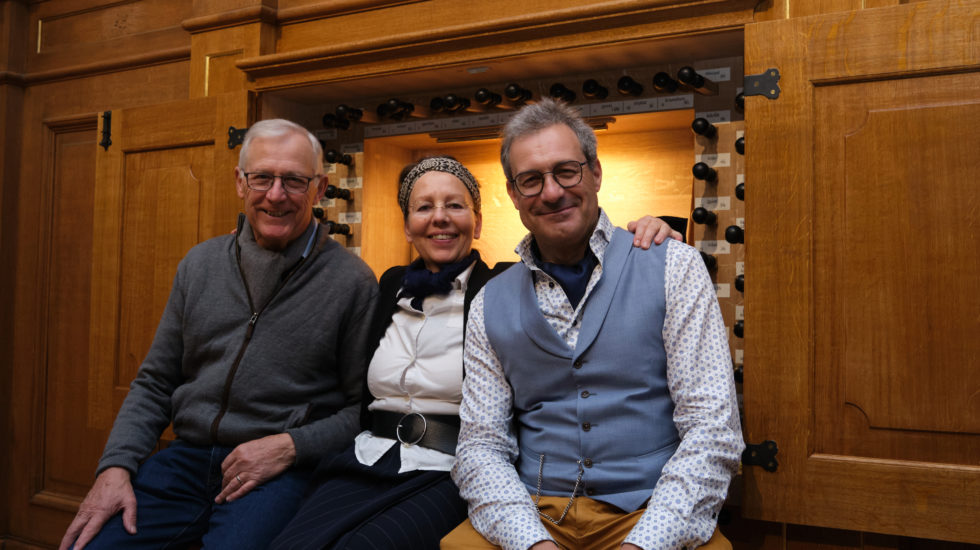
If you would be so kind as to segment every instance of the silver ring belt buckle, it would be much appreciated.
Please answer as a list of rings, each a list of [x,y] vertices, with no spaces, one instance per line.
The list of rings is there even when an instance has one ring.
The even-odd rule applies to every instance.
[[[406,414],[400,419],[395,431],[396,437],[399,442],[406,445],[416,445],[422,440],[427,430],[427,423],[425,418],[421,413],[415,412],[411,412]],[[407,421],[411,416],[417,416],[421,421],[421,431],[416,438],[407,441],[402,435],[403,428],[409,430],[409,436],[411,433],[411,427]]]

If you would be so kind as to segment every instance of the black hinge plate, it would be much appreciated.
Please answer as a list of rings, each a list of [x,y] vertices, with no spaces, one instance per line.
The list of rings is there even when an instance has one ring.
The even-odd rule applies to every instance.
[[[765,470],[769,472],[775,472],[778,467],[778,462],[775,457],[778,452],[778,448],[775,441],[767,440],[759,444],[747,444],[745,449],[742,454],[742,461],[743,465],[756,466],[760,466]]]
[[[228,148],[233,149],[237,146],[242,144],[244,140],[245,135],[248,129],[247,127],[242,129],[237,129],[233,126],[229,126],[228,135],[229,136],[228,143]]]
[[[102,146],[106,152],[112,143],[111,140],[111,111],[104,111],[102,115],[103,120],[101,141],[99,142],[99,146]]]
[[[745,75],[744,80],[743,92],[744,96],[751,96],[760,95],[772,99],[778,98],[780,93],[780,89],[777,83],[780,79],[780,74],[777,68],[771,68],[760,74],[754,75]]]

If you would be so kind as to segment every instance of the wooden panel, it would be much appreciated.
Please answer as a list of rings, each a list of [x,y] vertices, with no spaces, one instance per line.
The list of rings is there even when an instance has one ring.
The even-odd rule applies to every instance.
[[[141,0],[137,2],[124,2],[102,7],[46,17],[38,17],[38,36],[36,53],[50,53],[67,50],[104,41],[109,41],[154,31],[164,27],[173,27],[179,25],[184,14],[174,10],[174,2],[170,0]]]
[[[938,1],[753,25],[746,28],[746,74],[756,74],[777,66],[782,74],[780,99],[746,98],[746,134],[751,146],[747,160],[747,223],[746,354],[744,394],[746,439],[754,443],[773,438],[779,444],[779,469],[774,474],[746,467],[745,514],[752,517],[783,522],[974,543],[980,542],[976,524],[980,496],[979,437],[974,428],[978,393],[975,359],[977,222],[949,217],[976,211],[976,200],[968,185],[977,169],[970,128],[975,128],[980,51],[974,39],[980,1]]]
[[[824,305],[816,311],[816,390],[827,398],[818,402],[817,418],[830,420],[816,424],[817,452],[974,465],[980,453],[980,437],[963,437],[980,434],[980,372],[974,364],[980,348],[971,319],[980,308],[975,275],[980,269],[980,237],[975,212],[980,211],[980,200],[970,179],[980,168],[975,143],[956,136],[969,136],[980,124],[980,72],[888,80],[816,88],[815,101],[817,112],[816,179],[825,183],[815,206],[815,263],[829,267],[817,272],[815,302]]]
[[[35,491],[55,496],[82,497],[87,492],[94,461],[100,456],[102,444],[107,434],[105,430],[89,427],[77,421],[87,408],[86,395],[77,389],[86,385],[86,372],[77,359],[88,355],[89,292],[91,267],[86,257],[92,245],[93,199],[95,182],[94,150],[97,140],[96,117],[90,116],[82,119],[48,124],[48,145],[45,152],[45,166],[51,167],[49,180],[44,182],[50,189],[46,218],[50,223],[43,247],[46,252],[46,268],[40,273],[44,290],[43,307],[45,312],[43,326],[45,357],[42,382],[46,407],[43,422],[43,451],[37,454],[44,459],[34,463],[35,476],[40,479]]]
[[[170,292],[177,263],[192,246],[203,240],[199,230],[201,219],[200,199],[205,193],[204,184],[215,181],[210,156],[213,144],[131,153],[126,156],[124,177],[125,185],[121,226],[122,234],[119,282],[119,302],[120,310],[119,347],[114,384],[123,397],[152,341],[156,328]]]
[[[78,71],[99,70],[98,65],[114,66],[119,64],[119,58],[133,57],[132,64],[145,63],[175,49],[186,52],[190,38],[180,26],[181,21],[190,15],[191,0],[148,0],[113,2],[100,2],[93,0],[53,0],[33,5],[29,29],[31,49],[28,58],[28,72],[40,74],[76,67]]]

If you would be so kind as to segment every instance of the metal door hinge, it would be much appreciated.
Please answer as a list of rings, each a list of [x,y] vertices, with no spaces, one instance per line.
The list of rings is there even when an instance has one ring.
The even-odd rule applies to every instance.
[[[772,99],[779,98],[780,90],[778,83],[780,79],[780,74],[777,68],[771,68],[760,74],[754,75],[745,75],[744,79],[743,92],[744,96],[751,96],[760,95]]]
[[[760,466],[765,470],[769,472],[775,472],[778,467],[778,462],[775,457],[778,452],[778,448],[775,441],[767,440],[759,444],[746,444],[746,447],[742,454],[742,464],[748,466]]]
[[[233,149],[237,146],[242,144],[244,140],[245,135],[248,129],[247,127],[242,129],[237,129],[233,126],[229,126],[228,135],[229,136],[228,143],[228,148]]]
[[[101,134],[102,138],[99,144],[106,152],[112,143],[111,140],[111,111],[104,111],[102,115],[103,122]]]

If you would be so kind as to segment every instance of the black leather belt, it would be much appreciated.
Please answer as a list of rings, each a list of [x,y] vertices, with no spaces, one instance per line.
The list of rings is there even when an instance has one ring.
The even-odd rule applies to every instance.
[[[460,423],[459,417],[454,415],[425,415],[415,412],[405,414],[386,411],[371,411],[372,419],[371,432],[378,436],[396,440],[407,445],[416,445],[435,450],[451,455],[455,455]]]

